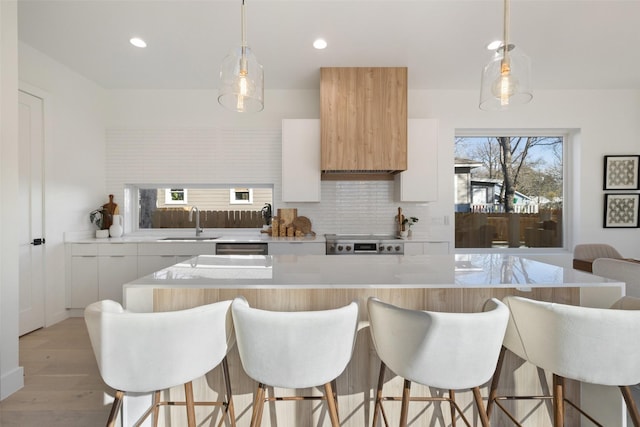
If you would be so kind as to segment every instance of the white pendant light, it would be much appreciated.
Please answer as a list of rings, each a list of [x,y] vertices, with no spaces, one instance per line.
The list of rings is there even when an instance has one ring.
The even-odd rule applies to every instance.
[[[530,101],[533,97],[531,89],[531,62],[528,56],[514,45],[508,42],[509,28],[510,0],[504,0],[504,36],[502,42],[495,52],[489,63],[484,67],[482,75],[480,101],[479,107],[483,110],[504,110],[516,104],[524,104]]]
[[[241,45],[232,49],[224,59],[221,65],[218,101],[224,107],[237,112],[258,112],[264,109],[264,83],[263,68],[247,44],[246,39],[246,24],[244,0],[242,0],[241,13]]]

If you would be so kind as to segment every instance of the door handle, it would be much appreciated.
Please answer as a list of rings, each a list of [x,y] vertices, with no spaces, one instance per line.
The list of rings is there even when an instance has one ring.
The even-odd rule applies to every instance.
[[[36,238],[30,243],[35,246],[46,244],[45,243],[45,239],[43,238]]]

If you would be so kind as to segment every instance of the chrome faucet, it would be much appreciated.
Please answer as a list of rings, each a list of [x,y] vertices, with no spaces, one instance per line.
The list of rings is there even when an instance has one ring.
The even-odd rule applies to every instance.
[[[193,221],[193,213],[195,210],[196,214],[195,225],[195,229],[196,237],[198,237],[203,231],[199,224],[200,214],[199,209],[195,206],[193,206],[190,211],[189,214],[189,221]]]

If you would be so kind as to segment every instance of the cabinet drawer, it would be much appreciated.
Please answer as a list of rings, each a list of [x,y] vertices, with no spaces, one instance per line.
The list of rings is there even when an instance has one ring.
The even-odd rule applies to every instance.
[[[98,256],[98,248],[96,244],[74,243],[71,246],[71,256]]]
[[[187,243],[189,242],[157,242],[153,243],[140,243],[138,249],[138,255],[181,255],[185,256],[206,255],[215,255],[215,243],[207,242]]]
[[[103,256],[116,256],[137,255],[137,243],[129,243],[125,244],[121,243],[106,243],[104,244],[98,244],[98,255]]]

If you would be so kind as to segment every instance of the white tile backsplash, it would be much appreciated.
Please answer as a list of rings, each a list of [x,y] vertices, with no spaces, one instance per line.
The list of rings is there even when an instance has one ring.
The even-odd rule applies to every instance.
[[[182,129],[112,129],[107,131],[107,190],[116,196],[116,201],[122,203],[125,184],[274,184],[274,213],[281,207],[297,207],[299,215],[307,216],[311,220],[313,229],[317,234],[332,233],[393,233],[397,230],[394,220],[399,205],[407,216],[417,216],[420,220],[413,228],[415,235],[427,235],[431,223],[428,204],[394,203],[394,181],[323,181],[321,187],[321,203],[282,203],[281,198],[281,131],[277,129],[257,129],[187,128]]]

